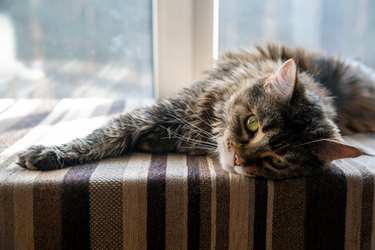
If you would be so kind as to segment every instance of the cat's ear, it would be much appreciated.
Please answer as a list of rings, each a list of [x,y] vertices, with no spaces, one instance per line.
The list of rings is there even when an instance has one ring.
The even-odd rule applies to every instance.
[[[297,65],[293,59],[289,59],[279,68],[277,72],[268,79],[267,80],[264,85],[264,88],[270,93],[277,96],[281,100],[287,102],[291,100],[297,81]]]
[[[354,158],[360,156],[364,154],[364,152],[354,146],[341,141],[330,139],[327,139],[316,142],[317,154],[317,155],[322,162],[327,163],[328,163],[334,160],[346,158]]]

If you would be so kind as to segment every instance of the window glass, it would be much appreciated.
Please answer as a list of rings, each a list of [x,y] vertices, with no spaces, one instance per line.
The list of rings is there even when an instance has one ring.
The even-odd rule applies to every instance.
[[[263,44],[267,42],[274,42],[287,45],[296,45],[315,50],[323,50],[336,55],[360,59],[370,65],[375,67],[375,1],[365,0],[333,0],[329,1],[319,0],[236,0],[220,0],[219,5],[219,47],[221,51],[232,48],[249,48],[256,44]]]
[[[0,98],[6,97],[15,98],[25,97],[31,98],[96,97],[122,98],[127,97],[149,97],[153,96],[152,71],[152,31],[151,0],[109,0],[105,1],[89,0],[67,0],[61,1],[39,0],[5,0],[0,2]]]

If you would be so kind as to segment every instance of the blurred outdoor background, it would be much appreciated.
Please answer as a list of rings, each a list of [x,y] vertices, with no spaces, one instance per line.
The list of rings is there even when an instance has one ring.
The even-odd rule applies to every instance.
[[[0,0],[0,98],[49,98],[82,97],[137,98],[154,96],[152,54],[152,0],[66,0],[62,1],[40,0]],[[219,51],[237,48],[250,48],[255,44],[261,44],[267,42],[275,42],[288,45],[298,45],[311,49],[328,51],[333,54],[360,59],[371,66],[375,66],[375,1],[363,0],[219,0]]]
[[[58,98],[69,97],[152,97],[153,93],[152,76],[152,25],[151,0],[108,0],[104,1],[84,0],[66,0],[62,1],[40,0],[0,0],[0,97],[54,97]]]
[[[335,55],[356,58],[365,62],[371,66],[375,67],[375,1],[368,0],[253,0],[220,0],[219,25],[219,46],[220,50],[238,47],[247,48],[254,44],[260,44],[271,41],[287,45],[296,45],[315,50],[323,50]]]

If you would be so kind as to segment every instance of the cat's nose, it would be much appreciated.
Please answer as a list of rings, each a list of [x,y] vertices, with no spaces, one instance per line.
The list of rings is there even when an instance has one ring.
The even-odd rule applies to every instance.
[[[239,166],[243,166],[245,164],[243,162],[237,154],[235,154],[235,165]]]

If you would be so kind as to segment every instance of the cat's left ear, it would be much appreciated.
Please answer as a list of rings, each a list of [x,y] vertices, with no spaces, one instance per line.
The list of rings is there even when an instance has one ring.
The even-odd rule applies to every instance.
[[[297,65],[293,59],[289,59],[279,68],[277,72],[268,79],[264,85],[264,88],[270,93],[277,96],[281,100],[286,102],[290,102],[296,85],[298,80],[297,77]]]
[[[358,157],[364,154],[364,152],[356,147],[354,146],[341,141],[330,139],[326,139],[316,142],[317,151],[316,149],[317,155],[318,156],[320,160],[326,164],[334,160],[346,158],[353,158]]]

